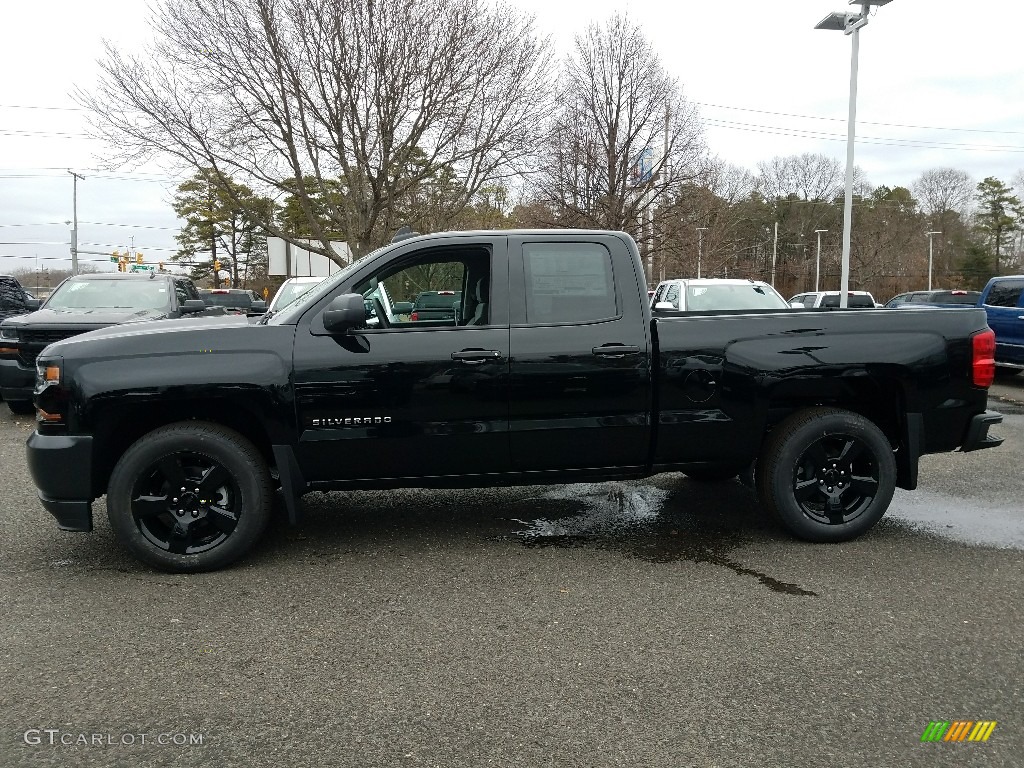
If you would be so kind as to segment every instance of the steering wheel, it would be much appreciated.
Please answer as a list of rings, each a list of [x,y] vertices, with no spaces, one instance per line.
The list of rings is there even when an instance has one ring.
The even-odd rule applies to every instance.
[[[392,324],[385,311],[382,302],[378,297],[374,297],[373,302],[378,322],[378,326],[381,328],[390,328]]]

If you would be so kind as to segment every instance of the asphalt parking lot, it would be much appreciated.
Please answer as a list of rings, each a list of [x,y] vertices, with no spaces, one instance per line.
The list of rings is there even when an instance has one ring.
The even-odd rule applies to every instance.
[[[925,458],[918,492],[898,492],[889,514],[867,537],[838,546],[799,543],[762,519],[752,493],[741,484],[699,485],[673,474],[635,483],[564,487],[310,495],[305,526],[295,530],[279,519],[254,554],[229,571],[189,576],[159,574],[135,563],[115,543],[99,500],[93,534],[62,534],[39,505],[25,467],[23,445],[31,424],[0,406],[0,766],[697,766],[1021,766],[1024,753],[1024,476],[1024,376],[994,388],[992,406],[1007,413],[1001,449]],[[921,743],[930,721],[997,721],[988,741]]]

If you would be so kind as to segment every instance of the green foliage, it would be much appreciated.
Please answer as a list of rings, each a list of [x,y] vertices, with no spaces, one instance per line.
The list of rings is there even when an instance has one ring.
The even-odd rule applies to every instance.
[[[1012,194],[1012,189],[996,177],[987,177],[977,185],[976,201],[979,207],[976,216],[980,230],[987,235],[991,248],[994,252],[994,266],[995,274],[999,274],[1001,269],[1000,258],[1009,235],[1017,229],[1024,218],[1024,208],[1018,198]]]
[[[966,247],[966,254],[957,267],[957,273],[962,279],[964,288],[974,290],[981,290],[992,276],[996,275],[993,258],[984,246],[976,243],[969,243]]]
[[[222,271],[228,273],[227,283],[234,287],[244,286],[250,278],[257,278],[266,274],[267,254],[265,223],[274,218],[274,205],[271,200],[257,195],[247,186],[235,183],[212,168],[205,168],[178,186],[173,205],[174,212],[186,223],[176,238],[180,248],[171,260],[190,265],[190,277],[198,282],[209,278],[214,285],[222,285],[222,277],[214,279],[212,263],[218,261]]]

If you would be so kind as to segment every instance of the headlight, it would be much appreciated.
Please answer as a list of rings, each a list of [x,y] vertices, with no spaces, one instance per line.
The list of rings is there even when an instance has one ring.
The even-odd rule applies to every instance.
[[[34,399],[36,406],[36,420],[42,433],[50,429],[64,429],[68,407],[68,392],[62,387],[63,377],[63,357],[49,357],[47,358],[38,358],[36,362],[36,374],[34,392]]]
[[[0,339],[11,340],[16,340],[18,336],[16,327],[10,326],[4,326],[0,325]]]
[[[5,358],[15,357],[18,353],[17,341],[18,335],[16,328],[9,326],[0,326],[0,357]]]
[[[37,359],[36,364],[35,394],[39,394],[46,389],[53,386],[60,386],[62,381],[63,371],[63,359],[59,356],[45,359],[41,358]]]

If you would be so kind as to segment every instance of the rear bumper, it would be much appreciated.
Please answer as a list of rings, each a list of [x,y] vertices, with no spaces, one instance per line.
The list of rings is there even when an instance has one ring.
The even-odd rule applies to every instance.
[[[23,367],[16,359],[5,359],[0,361],[0,398],[11,401],[32,400],[33,391],[35,380],[35,369]]]
[[[990,427],[1002,423],[1003,417],[1001,413],[987,409],[983,414],[975,415],[971,420],[963,443],[960,448],[961,452],[966,452],[999,446],[1003,443],[1003,438],[992,437],[987,433]]]
[[[92,530],[91,491],[91,466],[92,436],[41,435],[36,431],[28,439],[26,448],[28,468],[35,484],[43,507],[55,517],[61,530],[86,532]]]

